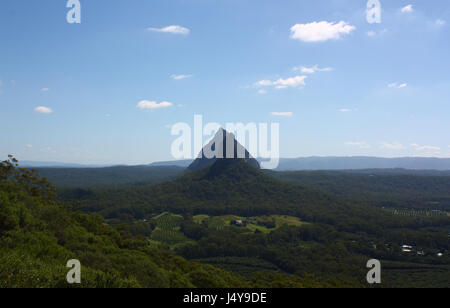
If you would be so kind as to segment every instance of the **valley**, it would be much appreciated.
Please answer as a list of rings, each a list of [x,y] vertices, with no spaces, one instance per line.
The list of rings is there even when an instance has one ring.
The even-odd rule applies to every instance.
[[[70,169],[40,169],[43,173],[56,180],[55,203],[63,206],[60,211],[68,211],[66,215],[75,215],[89,233],[93,231],[98,235],[90,236],[83,249],[95,249],[90,253],[81,253],[79,242],[71,240],[61,228],[73,228],[74,223],[56,227],[54,235],[58,243],[73,253],[92,269],[104,271],[107,276],[111,272],[100,264],[106,260],[98,248],[102,228],[115,237],[117,254],[133,253],[133,261],[125,262],[131,266],[139,264],[138,258],[170,258],[158,263],[163,272],[174,267],[166,262],[187,262],[178,269],[196,268],[203,273],[200,281],[193,272],[192,280],[183,280],[186,274],[177,274],[164,283],[156,282],[158,286],[180,286],[203,285],[216,287],[249,286],[261,288],[288,287],[370,287],[365,280],[367,259],[380,259],[383,267],[383,287],[447,287],[450,280],[449,243],[450,219],[447,215],[449,183],[447,176],[377,173],[338,171],[267,172],[253,167],[243,159],[216,160],[200,170],[188,172],[170,166],[118,168],[111,173],[111,169],[85,169],[74,172]],[[114,273],[125,286],[130,283],[145,287],[156,272],[144,274],[119,264]],[[88,185],[91,177],[84,173],[90,173],[99,185]],[[17,174],[30,174],[28,169],[17,169]],[[221,273],[219,280],[212,279],[214,272]],[[86,179],[85,185],[79,185],[82,176]],[[116,177],[115,171],[128,176]],[[40,183],[38,174],[31,177]],[[3,258],[12,256],[7,253]]]

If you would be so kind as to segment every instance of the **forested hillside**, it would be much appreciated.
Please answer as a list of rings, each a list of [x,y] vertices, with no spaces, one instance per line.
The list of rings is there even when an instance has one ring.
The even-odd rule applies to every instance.
[[[82,262],[82,287],[244,287],[253,286],[252,281],[210,266],[188,262],[169,251],[149,246],[145,239],[134,238],[124,226],[112,227],[107,225],[101,216],[79,213],[63,207],[55,199],[55,190],[49,182],[39,178],[36,173],[18,167],[14,159],[0,163],[0,288],[11,287],[68,287],[66,276],[68,270],[65,266],[68,260],[77,259]],[[281,274],[276,280],[282,285],[284,280],[296,286],[323,285],[314,279],[306,280]],[[264,282],[270,285],[270,280]]]
[[[112,187],[139,186],[159,183],[172,180],[183,174],[184,168],[173,166],[115,166],[117,167],[94,168],[36,168],[37,172],[61,189],[74,188],[91,188]]]
[[[445,172],[418,171],[414,172],[403,170],[363,170],[359,171],[305,171],[283,172],[268,172],[272,177],[282,180],[304,186],[325,191],[331,193],[370,204],[387,207],[414,208],[428,210],[433,210],[450,211],[450,176]]]
[[[386,210],[368,205],[361,201],[353,201],[346,197],[280,181],[263,173],[241,160],[219,160],[211,166],[196,172],[189,173],[174,181],[155,185],[118,189],[108,189],[92,190],[90,194],[81,199],[78,208],[84,211],[100,213],[112,223],[126,223],[138,234],[149,237],[153,244],[161,243],[187,259],[214,265],[235,273],[249,275],[268,270],[302,277],[307,274],[313,274],[321,280],[339,286],[365,286],[366,261],[373,258],[382,260],[386,266],[384,274],[386,278],[384,286],[447,286],[450,280],[448,232],[450,228],[450,219],[446,216],[429,217],[396,215]],[[164,222],[159,219],[163,213],[179,214],[177,218]],[[414,253],[404,253],[401,247],[406,244],[414,246]],[[276,225],[279,215],[285,220],[286,224]],[[243,221],[243,225],[233,225],[233,221]],[[296,217],[301,223],[290,224]]]

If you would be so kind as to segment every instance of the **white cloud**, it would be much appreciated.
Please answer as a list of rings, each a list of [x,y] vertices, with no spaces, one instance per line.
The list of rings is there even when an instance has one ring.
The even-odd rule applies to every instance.
[[[160,103],[153,101],[152,101],[143,100],[138,103],[137,108],[138,108],[142,110],[153,110],[157,109],[166,108],[173,106],[174,105],[170,102],[165,101]]]
[[[161,28],[148,28],[149,31],[155,32],[166,33],[175,34],[186,35],[190,34],[190,29],[177,25],[173,25],[165,27]]]
[[[294,67],[293,70],[296,71],[301,71],[301,73],[306,74],[313,74],[317,72],[323,72],[332,71],[332,68],[330,67],[325,68],[321,68],[317,65],[312,66],[314,67],[304,67],[306,66],[298,67]]]
[[[346,108],[343,108],[339,110],[340,112],[345,113],[351,112],[351,110]]]
[[[276,88],[277,89],[285,89],[291,87],[302,87],[306,86],[305,79],[306,81],[307,76],[295,76],[297,77],[286,78],[288,79],[283,79],[281,78],[275,81],[267,80],[263,80],[259,81],[254,85],[257,87],[268,87],[272,86]]]
[[[378,34],[374,31],[368,31],[367,34],[369,37],[373,37],[377,35]]]
[[[33,145],[29,144],[28,145],[27,143],[26,148],[30,148],[29,149],[33,148]]]
[[[37,107],[33,110],[37,113],[45,114],[49,114],[53,113],[53,110],[51,108],[43,106],[39,106]]]
[[[397,143],[391,143],[383,142],[381,146],[380,147],[381,149],[396,150],[405,150],[406,148],[405,146],[400,143],[396,142]]]
[[[290,87],[301,87],[306,85],[305,80],[308,77],[304,76],[298,76],[294,77],[285,79],[280,79],[274,82],[275,87],[278,89],[282,89]]]
[[[412,13],[414,10],[413,5],[410,4],[406,6],[401,9],[401,12],[404,13]]]
[[[171,75],[171,78],[174,80],[181,80],[185,79],[190,78],[193,76],[191,75]]]
[[[272,86],[273,84],[273,82],[269,80],[260,80],[262,81],[257,81],[259,82],[255,83],[255,86],[260,87]]]
[[[347,23],[347,22],[342,21],[338,23],[334,23],[325,21],[315,22],[304,24],[298,24],[294,25],[291,29],[291,38],[305,42],[323,42],[329,40],[336,40],[341,39],[342,35],[347,35],[356,29],[356,27]]]
[[[365,142],[345,142],[345,145],[349,146],[353,146],[358,147],[362,149],[367,149],[371,148],[371,146]]]
[[[51,90],[48,88],[42,88],[41,91],[43,92],[47,92]]]
[[[272,112],[271,114],[274,116],[287,117],[291,117],[293,116],[293,112]]]
[[[446,23],[446,21],[441,19],[437,19],[435,23],[437,26],[444,26]]]
[[[414,143],[410,145],[416,150],[421,151],[440,151],[441,149],[440,147],[427,145],[421,145]]]
[[[406,83],[398,84],[400,83],[395,82],[388,85],[389,88],[395,88],[400,89],[408,87],[408,84]]]

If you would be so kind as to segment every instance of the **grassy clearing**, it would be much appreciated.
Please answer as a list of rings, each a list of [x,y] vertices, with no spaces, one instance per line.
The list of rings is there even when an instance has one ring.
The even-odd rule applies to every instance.
[[[301,226],[307,223],[301,221],[299,218],[290,216],[272,215],[276,222],[276,227],[279,228],[283,226],[283,225],[294,226]]]

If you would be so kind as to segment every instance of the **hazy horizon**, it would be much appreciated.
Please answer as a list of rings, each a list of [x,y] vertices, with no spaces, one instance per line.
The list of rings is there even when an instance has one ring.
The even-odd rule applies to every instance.
[[[195,159],[186,159],[182,160],[163,160],[153,161],[141,164],[132,164],[124,162],[120,163],[82,163],[66,161],[46,161],[24,160],[19,160],[19,164],[29,165],[34,163],[39,164],[46,164],[50,165],[53,164],[57,166],[62,165],[71,165],[85,167],[104,167],[123,166],[127,166],[131,167],[136,166],[149,165],[161,163],[172,163],[188,161],[192,161]],[[391,160],[400,159],[431,159],[446,160],[450,160],[450,158],[446,157],[434,157],[416,156],[394,157],[368,156],[334,156],[310,156],[288,157],[280,157],[280,160],[292,160],[299,159],[320,158],[324,159],[331,158],[359,158],[382,159],[387,159]],[[259,160],[262,158],[256,158]]]

